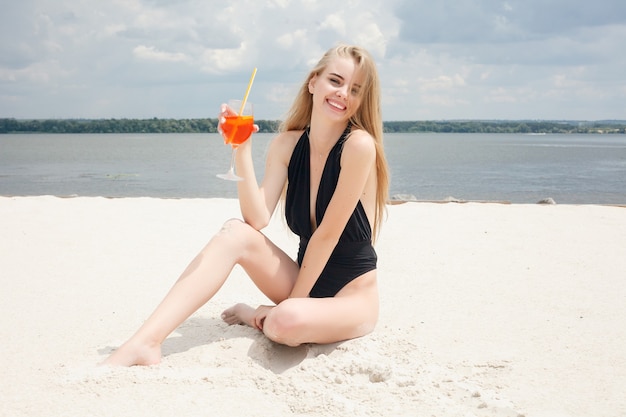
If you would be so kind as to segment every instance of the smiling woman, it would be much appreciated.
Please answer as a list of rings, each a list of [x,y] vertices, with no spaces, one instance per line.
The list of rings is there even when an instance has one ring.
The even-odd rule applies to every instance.
[[[229,219],[186,269],[148,319],[131,338],[105,360],[106,365],[151,365],[161,362],[161,342],[195,311],[212,298],[222,286],[236,265],[240,265],[256,285],[274,304],[254,308],[245,304],[238,304],[224,311],[221,318],[228,324],[244,324],[263,332],[270,340],[293,347],[305,343],[331,343],[363,336],[373,330],[378,319],[377,255],[372,245],[381,224],[388,192],[388,171],[382,143],[382,122],[380,110],[380,88],[375,64],[369,54],[358,46],[339,45],[326,53],[304,81],[280,132],[271,142],[267,155],[263,181],[258,185],[253,164],[251,139],[239,145],[236,155],[236,171],[243,180],[237,183],[239,202],[243,220]],[[285,195],[285,216],[287,225],[300,238],[297,259],[292,259],[259,231],[267,226],[282,195]],[[220,123],[228,113],[228,106],[223,106]]]

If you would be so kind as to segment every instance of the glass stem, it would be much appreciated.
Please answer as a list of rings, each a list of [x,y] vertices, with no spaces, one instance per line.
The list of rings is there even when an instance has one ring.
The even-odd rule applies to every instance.
[[[234,173],[235,165],[235,156],[237,149],[236,147],[232,147],[231,159],[230,170],[233,174]]]

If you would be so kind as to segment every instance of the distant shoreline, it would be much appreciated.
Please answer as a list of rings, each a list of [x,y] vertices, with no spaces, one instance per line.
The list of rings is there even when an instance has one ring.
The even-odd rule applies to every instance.
[[[446,120],[442,121],[388,121],[383,123],[385,133],[482,133],[553,134],[626,134],[626,121],[618,120],[592,121],[548,121],[526,120]],[[206,118],[202,119],[161,119],[157,118],[147,119],[26,119],[0,118],[0,134],[31,133],[60,133],[64,134],[81,133],[211,133],[217,133],[217,119]],[[269,133],[278,131],[280,120],[256,120],[261,132]]]

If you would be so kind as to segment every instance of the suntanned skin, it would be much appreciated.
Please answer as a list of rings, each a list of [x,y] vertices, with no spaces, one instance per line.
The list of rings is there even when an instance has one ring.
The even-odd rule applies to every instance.
[[[245,179],[237,184],[243,220],[229,219],[188,266],[151,315],[130,339],[111,354],[102,364],[116,366],[152,365],[160,362],[162,341],[194,312],[213,297],[224,283],[235,265],[241,265],[258,288],[276,305],[254,307],[238,304],[225,310],[221,317],[227,324],[245,324],[260,330],[270,339],[278,343],[295,346],[305,343],[330,343],[362,336],[372,331],[378,319],[378,292],[376,269],[357,277],[332,298],[309,298],[308,294],[325,265],[358,201],[362,204],[371,223],[374,216],[376,201],[376,152],[373,138],[366,132],[358,130],[353,132],[342,150],[341,171],[336,190],[319,226],[312,220],[314,232],[309,242],[301,267],[258,230],[266,226],[277,205],[287,178],[287,169],[290,157],[302,131],[289,131],[279,134],[272,142],[268,151],[263,182],[258,186],[252,163],[250,140],[239,146],[236,156],[237,173]],[[360,104],[359,88],[362,83],[354,62],[351,58],[335,57],[323,72],[310,81],[309,90],[314,99],[310,128],[311,164],[311,218],[315,219],[314,206],[324,164],[328,153],[348,125],[348,121]]]

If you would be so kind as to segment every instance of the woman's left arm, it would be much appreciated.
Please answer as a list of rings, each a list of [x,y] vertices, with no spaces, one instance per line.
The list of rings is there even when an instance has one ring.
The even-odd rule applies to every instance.
[[[362,195],[371,172],[375,167],[376,151],[373,138],[366,131],[358,130],[353,132],[344,144],[341,159],[341,170],[335,191],[326,210],[322,221],[311,237],[305,255],[303,259],[298,277],[289,298],[297,298],[308,297],[309,293],[325,266],[358,202]]]

